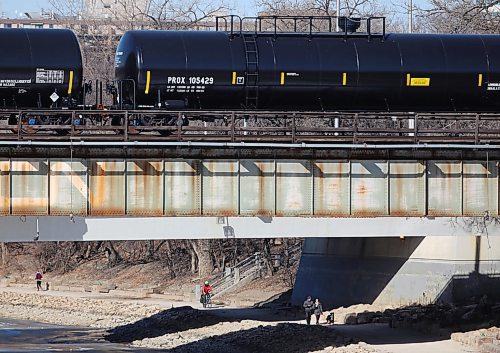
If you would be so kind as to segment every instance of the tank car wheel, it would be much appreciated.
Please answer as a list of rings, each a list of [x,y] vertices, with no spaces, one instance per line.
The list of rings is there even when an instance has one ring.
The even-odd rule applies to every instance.
[[[167,116],[163,119],[163,123],[162,126],[177,126],[178,117],[176,116]],[[169,136],[174,132],[167,130],[160,130],[158,131],[161,136]],[[188,126],[189,122],[186,118],[182,118],[182,126]]]
[[[118,127],[123,126],[123,121],[122,117],[118,116],[112,116],[110,120],[110,125]],[[113,131],[118,135],[124,132],[123,131],[118,129]]]
[[[19,133],[18,132],[18,127],[17,129],[18,123],[18,118],[15,114],[11,114],[8,119],[7,122],[8,125],[12,126],[16,126],[16,128],[15,129],[11,128],[10,131],[15,134]]]
[[[111,125],[114,126],[121,126],[122,124],[122,119],[123,118],[119,117],[116,116],[111,118]]]
[[[70,126],[71,124],[71,118],[69,117],[59,117],[58,120],[58,125],[61,125],[66,126],[66,125]],[[69,134],[71,130],[67,129],[55,129],[56,134],[60,136],[64,136]]]
[[[139,126],[152,126],[153,124],[153,118],[150,116],[144,115],[140,115],[142,116],[137,117],[130,122],[129,121],[129,125],[128,130],[129,134],[136,135],[141,133],[142,132],[134,127]]]

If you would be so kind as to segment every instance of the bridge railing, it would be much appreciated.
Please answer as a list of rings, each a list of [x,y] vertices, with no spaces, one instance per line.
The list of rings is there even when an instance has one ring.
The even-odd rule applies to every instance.
[[[94,141],[185,141],[245,142],[318,143],[413,143],[418,144],[439,142],[452,143],[481,144],[496,143],[500,141],[500,113],[446,113],[328,112],[220,111],[57,111],[0,111],[0,140]]]

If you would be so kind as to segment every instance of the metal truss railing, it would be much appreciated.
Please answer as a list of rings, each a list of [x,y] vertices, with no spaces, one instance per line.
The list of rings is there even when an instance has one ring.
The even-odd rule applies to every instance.
[[[438,143],[482,145],[500,143],[500,113],[448,113],[362,112],[303,112],[269,111],[97,111],[88,110],[76,111],[19,110],[21,111],[0,111],[0,141],[120,141],[124,142],[137,141],[203,142],[296,143],[388,144],[434,144]]]
[[[304,15],[300,16],[272,15],[252,17],[242,17],[235,15],[229,15],[227,16],[216,16],[215,30],[227,32],[231,36],[240,36],[244,33],[250,33],[256,35],[272,35],[277,36],[281,34],[306,34],[310,36],[317,35],[322,33],[339,34],[346,40],[350,37],[355,37],[366,36],[369,40],[373,37],[378,37],[385,38],[386,30],[386,17],[365,17],[351,18],[332,16],[310,16]],[[342,29],[336,32],[337,25]],[[355,33],[358,28],[362,31]]]

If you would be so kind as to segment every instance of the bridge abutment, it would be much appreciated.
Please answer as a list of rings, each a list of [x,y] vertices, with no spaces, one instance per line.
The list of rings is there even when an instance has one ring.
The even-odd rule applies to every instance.
[[[292,297],[292,303],[300,305],[307,295],[320,299],[325,307],[329,308],[363,303],[368,304],[381,304],[404,305],[414,303],[428,304],[435,302],[457,302],[486,294],[490,297],[500,298],[500,238],[481,236],[446,236],[444,237],[411,237],[334,238],[310,238],[306,239]]]

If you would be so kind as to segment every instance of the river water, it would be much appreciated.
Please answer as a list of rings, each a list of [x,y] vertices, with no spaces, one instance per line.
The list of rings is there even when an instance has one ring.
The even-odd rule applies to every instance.
[[[15,353],[22,352],[97,352],[139,352],[143,353],[155,351],[151,350],[143,350],[130,348],[124,345],[119,345],[107,343],[103,338],[103,331],[91,329],[59,326],[35,322],[6,319],[0,318],[0,353],[9,352]]]

